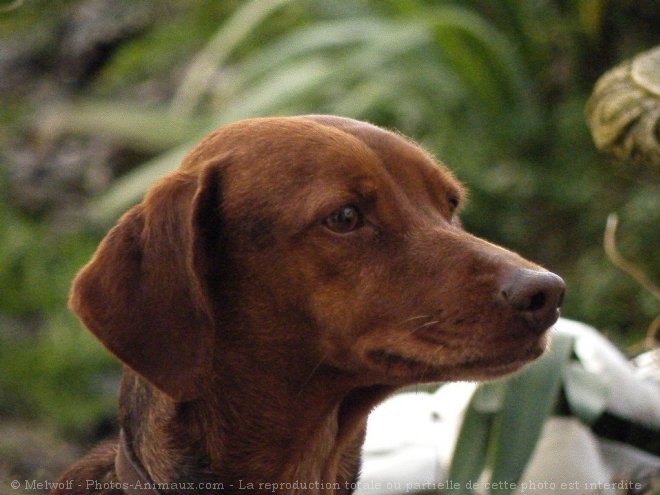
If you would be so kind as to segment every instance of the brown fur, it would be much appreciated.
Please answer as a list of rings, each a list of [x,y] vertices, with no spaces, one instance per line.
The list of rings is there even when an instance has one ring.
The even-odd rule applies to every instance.
[[[470,235],[461,228],[455,206],[464,201],[465,192],[449,171],[408,139],[364,123],[327,115],[249,120],[226,126],[208,136],[187,156],[180,168],[157,183],[137,206],[124,215],[74,282],[70,305],[85,324],[126,366],[121,386],[119,422],[133,441],[135,455],[156,483],[204,481],[222,483],[226,492],[246,493],[247,483],[254,483],[252,493],[270,492],[272,487],[258,483],[338,483],[342,490],[304,489],[299,493],[351,493],[350,484],[357,478],[367,415],[372,407],[401,386],[430,381],[486,379],[513,372],[541,354],[546,346],[544,331],[555,321],[563,287],[555,290],[541,283],[542,309],[508,301],[505,296],[522,273],[549,274],[541,268],[504,249]],[[109,444],[89,454],[62,476],[76,481],[70,493],[117,493],[111,490],[88,489],[81,479],[117,481],[113,465],[116,445]],[[344,234],[331,231],[323,221],[344,204],[357,206],[363,220],[355,230]],[[279,493],[298,493],[285,487]]]

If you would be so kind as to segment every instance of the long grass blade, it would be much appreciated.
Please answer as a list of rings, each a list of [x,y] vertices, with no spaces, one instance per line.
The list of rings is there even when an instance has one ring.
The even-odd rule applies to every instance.
[[[496,422],[496,431],[492,439],[492,451],[489,455],[492,468],[491,483],[498,488],[496,493],[506,495],[514,490],[514,483],[518,482],[530,458],[546,420],[550,415],[557,400],[561,384],[563,369],[569,362],[574,343],[573,337],[555,332],[552,336],[552,349],[532,365],[523,373],[510,379],[502,410]]]
[[[503,383],[497,383],[481,385],[476,391],[467,408],[459,434],[449,470],[448,478],[451,482],[451,488],[441,492],[447,495],[462,495],[474,493],[473,486],[478,480],[486,464],[489,447],[489,442],[494,421],[503,404]]]
[[[252,0],[235,12],[232,16],[217,32],[204,49],[199,52],[188,69],[176,93],[172,103],[172,110],[177,113],[188,115],[192,114],[203,96],[208,89],[216,71],[223,65],[236,47],[250,35],[254,29],[276,10],[292,0]]]
[[[157,153],[171,148],[200,133],[203,127],[203,119],[190,119],[173,115],[165,109],[157,108],[138,108],[125,102],[109,101],[78,101],[69,105],[52,107],[40,114],[36,125],[41,135],[53,139],[66,134],[85,136],[103,136],[142,152]]]

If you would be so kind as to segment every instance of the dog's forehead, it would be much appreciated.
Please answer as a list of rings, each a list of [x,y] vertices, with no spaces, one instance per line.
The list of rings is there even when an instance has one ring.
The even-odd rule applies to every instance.
[[[411,203],[419,205],[423,210],[428,208],[429,202],[433,209],[445,212],[448,202],[463,204],[467,192],[462,185],[446,167],[416,143],[404,136],[367,123],[341,117],[322,115],[315,115],[305,117],[327,126],[339,129],[357,138],[369,147],[379,158],[388,175],[401,191],[410,199]]]
[[[404,136],[361,121],[341,117],[322,115],[313,115],[305,117],[325,125],[343,130],[361,140],[379,156],[388,172],[400,185],[426,189],[434,195],[439,193],[455,197],[459,199],[465,195],[464,187],[445,166],[438,161],[416,143]]]
[[[313,116],[250,119],[223,127],[203,140],[183,165],[191,167],[227,153],[232,185],[237,190],[242,190],[241,197],[248,197],[247,190],[256,191],[268,189],[275,194],[288,194],[294,189],[308,183],[326,180],[330,183],[363,181],[368,178],[377,179],[387,178],[402,188],[419,197],[420,193],[435,200],[448,196],[460,198],[463,194],[462,186],[447,169],[416,144],[402,136],[367,123],[341,117]]]

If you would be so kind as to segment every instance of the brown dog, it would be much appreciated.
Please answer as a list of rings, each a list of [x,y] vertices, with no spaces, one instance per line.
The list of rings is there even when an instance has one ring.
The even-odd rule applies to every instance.
[[[565,289],[562,279],[510,252],[464,232],[457,217],[465,192],[451,174],[411,141],[368,124],[329,115],[248,120],[224,127],[208,136],[187,157],[180,168],[157,183],[141,203],[125,214],[75,280],[70,304],[85,324],[126,366],[121,387],[119,420],[122,430],[120,441],[98,447],[63,475],[61,493],[149,494],[158,493],[350,493],[358,473],[366,420],[369,410],[399,387],[422,382],[489,379],[517,370],[544,352],[546,331],[556,320]]]

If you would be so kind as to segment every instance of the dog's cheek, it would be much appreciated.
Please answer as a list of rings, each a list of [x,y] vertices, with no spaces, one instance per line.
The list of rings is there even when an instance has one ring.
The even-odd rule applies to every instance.
[[[320,346],[324,355],[331,359],[342,362],[344,367],[350,359],[351,348],[355,340],[363,330],[363,324],[366,313],[370,312],[369,298],[363,296],[365,289],[364,285],[356,275],[355,267],[345,271],[339,266],[317,266],[308,268],[301,290],[297,294],[298,300],[297,304],[299,308],[305,308],[311,323],[315,328],[315,333],[318,337]]]
[[[275,244],[274,225],[274,221],[270,218],[266,216],[261,216],[251,220],[247,230],[249,244],[251,248],[257,251],[261,251],[274,246]]]

